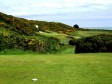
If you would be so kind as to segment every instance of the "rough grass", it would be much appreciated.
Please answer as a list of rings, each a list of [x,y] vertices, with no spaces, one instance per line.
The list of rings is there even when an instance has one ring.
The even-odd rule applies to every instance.
[[[97,53],[95,54],[92,53],[88,54],[72,54],[48,55],[38,55],[33,54],[25,55],[0,55],[0,84],[112,84],[112,53]],[[36,78],[39,80],[35,82],[33,81],[32,81],[32,78]]]

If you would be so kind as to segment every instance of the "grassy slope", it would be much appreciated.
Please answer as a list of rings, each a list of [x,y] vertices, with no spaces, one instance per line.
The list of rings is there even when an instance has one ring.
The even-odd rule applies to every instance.
[[[0,58],[0,84],[39,84],[112,84],[112,53],[98,53],[94,54],[69,54],[51,55],[35,55],[31,54],[25,55],[1,55]],[[31,79],[34,78],[38,78],[38,81],[34,82]]]
[[[42,21],[29,20],[22,18],[15,17],[11,15],[3,14],[5,13],[0,12],[0,26],[5,27],[7,27],[13,31],[20,33],[20,34],[31,35],[38,31],[38,30],[47,31],[51,31],[63,33],[68,34],[73,31],[76,30],[76,29],[70,26],[63,23],[56,22],[52,22]],[[38,29],[34,26],[37,25],[40,27]]]
[[[48,31],[52,31],[60,33],[69,34],[73,31],[77,30],[76,29],[70,26],[63,23],[55,22],[39,21],[32,21],[36,24],[39,25],[39,30]]]

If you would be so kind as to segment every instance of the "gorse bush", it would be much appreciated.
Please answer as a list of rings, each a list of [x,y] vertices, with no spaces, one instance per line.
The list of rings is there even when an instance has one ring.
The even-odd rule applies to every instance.
[[[14,48],[15,40],[14,42],[13,38],[11,38],[8,36],[1,33],[0,36],[0,50],[9,49]]]
[[[35,28],[34,24],[29,21],[22,18],[17,18],[10,15],[7,15],[0,12],[0,19],[1,21],[5,21],[6,24],[11,26],[11,30],[15,31],[21,34],[29,35],[33,35],[35,32],[33,31],[39,31]]]
[[[106,34],[100,34],[102,35],[98,35],[85,38],[81,39],[77,41],[76,46],[75,52],[78,53],[82,53],[95,52],[112,52],[112,35]]]
[[[12,35],[11,36],[7,36],[2,33],[0,35],[0,50],[11,49],[16,49],[29,50],[42,53],[52,52],[50,53],[55,52],[58,50],[59,50],[60,46],[60,41],[58,39],[49,37],[50,38],[43,37],[41,37],[46,39],[29,38],[24,37],[20,36],[16,36]]]

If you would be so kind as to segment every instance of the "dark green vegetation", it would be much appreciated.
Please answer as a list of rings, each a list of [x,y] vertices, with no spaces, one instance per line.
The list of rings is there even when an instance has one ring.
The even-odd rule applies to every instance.
[[[82,53],[95,52],[112,52],[112,35],[106,34],[100,34],[102,35],[97,35],[89,37],[84,38],[79,40],[76,42],[73,43],[77,46],[76,47],[75,52],[78,53]]]
[[[37,55],[33,54],[19,55],[4,55],[0,56],[0,84],[112,84],[112,54],[110,53],[97,53],[93,54],[69,54],[51,55]],[[35,82],[33,81],[32,81],[32,78],[36,78],[39,80]]]
[[[76,23],[73,27],[79,29],[79,27]]]
[[[71,34],[74,38],[74,39],[69,40],[69,45],[73,45],[77,48],[74,50],[76,53],[84,53],[93,52],[91,53],[100,52],[112,52],[112,31],[110,30],[94,30],[96,29],[92,30],[88,29],[89,30],[79,30]]]

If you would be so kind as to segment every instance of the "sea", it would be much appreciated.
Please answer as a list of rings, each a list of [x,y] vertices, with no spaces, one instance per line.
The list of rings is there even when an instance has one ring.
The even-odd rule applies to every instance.
[[[107,30],[112,30],[112,27],[83,27],[86,29],[96,29]]]

